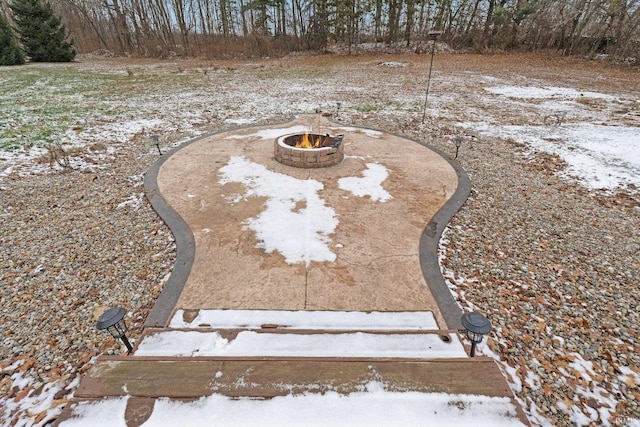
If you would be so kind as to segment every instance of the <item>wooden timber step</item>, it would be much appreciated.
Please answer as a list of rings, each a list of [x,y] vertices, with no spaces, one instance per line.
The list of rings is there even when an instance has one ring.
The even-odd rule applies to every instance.
[[[128,427],[141,426],[153,413],[156,399],[184,402],[214,395],[230,398],[269,399],[281,396],[319,394],[331,392],[345,395],[362,391],[369,383],[381,384],[388,392],[404,392],[437,393],[505,398],[512,402],[518,420],[526,427],[530,424],[516,400],[494,360],[484,357],[426,360],[311,358],[211,358],[110,357],[102,356],[85,374],[72,400],[54,424],[56,426],[63,421],[74,418],[74,410],[80,403],[103,402],[105,398],[126,398],[125,422]]]
[[[454,394],[474,394],[495,397],[514,397],[502,374],[492,359],[483,357],[459,359],[413,360],[395,360],[279,358],[275,359],[247,358],[186,358],[100,357],[84,376],[74,396],[78,399],[85,399],[131,395],[139,397],[164,397],[186,399],[219,394],[231,397],[258,397],[267,398],[307,392],[320,393],[330,390],[343,394],[362,390],[362,385],[372,381],[383,383],[391,391],[440,392]]]
[[[219,357],[217,356],[318,357],[425,358],[464,358],[468,357],[456,331],[446,330],[396,330],[390,331],[310,330],[262,328],[260,329],[185,329],[146,329],[136,344],[133,355],[142,356]]]
[[[154,412],[157,398],[162,402],[180,402],[198,400],[202,398],[239,400],[246,399],[269,400],[294,396],[355,395],[371,387],[393,393],[419,393],[421,405],[442,393],[453,396],[466,395],[473,399],[482,396],[487,399],[497,398],[511,402],[518,420],[525,426],[529,424],[496,363],[488,357],[469,358],[456,330],[347,330],[288,329],[262,325],[253,329],[221,328],[145,329],[138,341],[131,356],[103,356],[85,373],[71,401],[54,426],[67,419],[76,418],[86,403],[125,402],[126,410],[121,406],[127,427],[142,425]]]

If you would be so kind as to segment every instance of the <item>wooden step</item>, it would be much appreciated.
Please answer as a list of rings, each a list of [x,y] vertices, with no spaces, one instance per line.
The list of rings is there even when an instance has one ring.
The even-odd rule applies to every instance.
[[[331,399],[331,395],[367,396],[371,391],[375,397],[381,388],[390,394],[392,400],[399,393],[406,393],[414,403],[410,410],[414,411],[434,400],[449,399],[448,405],[457,405],[461,411],[473,410],[464,406],[466,402],[501,402],[497,407],[490,403],[479,416],[484,417],[513,417],[507,425],[529,426],[528,420],[514,397],[498,367],[492,359],[483,357],[458,359],[416,360],[396,360],[280,358],[274,359],[107,357],[100,357],[92,368],[85,374],[73,399],[53,425],[69,420],[74,425],[90,425],[97,415],[103,423],[106,417],[117,424],[124,421],[128,427],[140,426],[152,417],[158,407],[198,400],[198,406],[203,405],[202,399],[216,399],[213,404],[231,405],[238,399],[255,399],[267,401],[300,397],[304,400],[311,396]],[[327,419],[332,419],[331,410],[325,407],[323,418],[314,419],[315,425],[335,425],[335,421],[327,423]],[[392,419],[403,411],[384,399],[375,405],[386,405]],[[300,399],[294,398],[280,410],[300,412]],[[360,421],[362,407],[355,405],[348,415]],[[103,405],[85,420],[87,404]],[[187,408],[182,425],[189,425],[192,414]],[[275,419],[264,419],[265,425],[278,425]],[[247,407],[240,402],[235,410],[247,411]],[[477,425],[466,418],[466,425]],[[452,422],[444,414],[443,422]],[[108,413],[101,412],[109,404]],[[303,410],[318,409],[314,405]]]
[[[74,397],[82,399],[129,395],[143,397],[193,398],[210,395],[214,393],[232,397],[261,397],[266,398],[304,392],[316,393],[330,390],[345,394],[360,390],[363,384],[373,381],[381,382],[393,391],[413,391],[512,397],[512,393],[493,359],[482,357],[459,359],[416,360],[318,359],[298,358],[284,359],[246,358],[242,359],[220,358],[155,358],[133,357],[101,357],[82,379]]]
[[[242,357],[246,356],[285,357],[319,357],[422,358],[426,359],[443,358],[468,358],[467,354],[458,336],[456,331],[438,330],[431,331],[419,330],[404,331],[400,330],[388,331],[310,330],[263,328],[254,330],[234,329],[189,329],[185,330],[167,329],[146,329],[134,349],[133,356],[188,357]]]

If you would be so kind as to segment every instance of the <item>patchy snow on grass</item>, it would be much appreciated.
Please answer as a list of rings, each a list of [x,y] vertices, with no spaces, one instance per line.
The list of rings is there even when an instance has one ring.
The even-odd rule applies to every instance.
[[[572,88],[560,87],[516,86],[495,86],[483,88],[488,92],[513,98],[530,99],[543,99],[547,98],[562,99],[573,99],[583,97],[598,99],[603,99],[612,100],[617,98],[615,96],[594,92],[586,91],[579,91]]]
[[[345,395],[334,392],[279,396],[269,399],[231,398],[216,394],[190,402],[173,401],[168,399],[157,399],[151,416],[142,426],[152,426],[157,427],[183,425],[186,419],[191,427],[216,425],[235,426],[329,426],[412,426],[435,425],[442,427],[507,427],[524,425],[518,420],[516,408],[508,398],[438,393],[406,392],[392,392],[385,389],[384,385],[377,382],[371,382],[363,385],[362,390]],[[86,426],[96,426],[125,427],[124,415],[128,396],[78,404],[73,409],[73,418],[62,423],[61,427]]]
[[[0,150],[0,178],[5,178],[14,173],[18,173],[16,165],[25,164],[29,164],[27,174],[36,175],[44,173],[49,169],[49,165],[42,163],[38,163],[34,160],[46,154],[47,150],[34,146],[17,151],[8,151]]]
[[[64,143],[78,144],[88,140],[108,141],[114,143],[126,143],[136,134],[157,131],[165,127],[164,121],[160,119],[135,119],[106,124],[77,132],[69,132],[65,133]]]
[[[292,134],[298,134],[308,132],[313,132],[309,126],[297,125],[283,128],[263,129],[250,134],[236,134],[227,136],[225,139],[242,139],[254,137],[260,138],[265,140],[278,138],[283,135]]]
[[[231,124],[242,125],[247,125],[251,124],[255,122],[255,119],[247,118],[240,118],[236,119],[225,119],[225,123]]]
[[[196,328],[200,327],[232,329],[258,329],[265,325],[276,325],[280,329],[357,330],[437,330],[438,326],[432,312],[424,311],[400,312],[320,311],[245,310],[199,310],[198,315],[188,323],[183,320],[184,310],[177,310],[170,323],[170,328]]]
[[[358,128],[346,126],[342,126],[335,128],[339,131],[348,132],[359,132],[363,133],[368,136],[374,138],[380,137],[382,134],[382,132],[370,129],[362,128]]]
[[[568,165],[568,169],[562,173],[578,179],[581,184],[592,189],[607,189],[611,190],[633,184],[640,187],[640,128],[627,126],[609,126],[586,123],[574,123],[557,126],[491,126],[486,123],[464,123],[460,126],[473,129],[486,136],[512,139],[518,142],[527,144],[535,150],[558,154]]]

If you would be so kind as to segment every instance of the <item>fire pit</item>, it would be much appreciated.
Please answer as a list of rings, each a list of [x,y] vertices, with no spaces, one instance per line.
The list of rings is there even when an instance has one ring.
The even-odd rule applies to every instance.
[[[277,161],[285,165],[302,168],[319,168],[333,166],[341,162],[344,158],[343,134],[335,136],[305,133],[303,134],[294,134],[281,136],[276,141],[274,147],[274,156]]]

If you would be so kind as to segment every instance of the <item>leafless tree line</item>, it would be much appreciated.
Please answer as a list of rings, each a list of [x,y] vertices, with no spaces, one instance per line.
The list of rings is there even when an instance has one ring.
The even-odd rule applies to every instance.
[[[608,54],[621,58],[634,58],[640,63],[640,0],[50,0],[55,10],[64,21],[79,52],[106,49],[115,53],[145,56],[194,55],[217,57],[273,55],[298,50],[323,49],[334,43],[347,45],[351,48],[362,42],[402,43],[418,49],[425,44],[430,30],[443,31],[442,39],[457,48],[492,49],[520,49],[535,50],[553,48],[567,55],[589,55]]]

